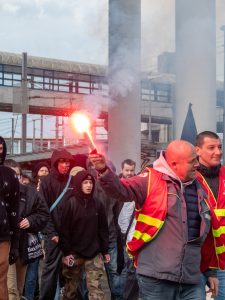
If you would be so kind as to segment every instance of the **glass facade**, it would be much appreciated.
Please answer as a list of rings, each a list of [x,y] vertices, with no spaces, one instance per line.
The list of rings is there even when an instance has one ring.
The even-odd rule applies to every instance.
[[[28,66],[27,71],[28,88],[36,90],[44,90],[62,92],[81,94],[100,94],[103,96],[108,96],[108,85],[104,76],[100,76],[85,74],[71,73],[59,71],[50,70],[35,68],[29,68]],[[22,67],[18,66],[10,65],[0,64],[0,86],[15,87],[20,87],[22,79]]]

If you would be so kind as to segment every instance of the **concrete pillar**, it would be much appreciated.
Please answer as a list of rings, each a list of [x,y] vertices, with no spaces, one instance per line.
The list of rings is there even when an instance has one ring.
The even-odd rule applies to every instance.
[[[216,7],[215,0],[176,0],[176,80],[175,125],[175,137],[180,138],[189,103],[193,104],[192,108],[198,133],[204,130],[216,131]]]
[[[112,104],[109,109],[108,124],[108,157],[115,165],[118,173],[120,170],[121,161],[127,158],[135,160],[137,164],[137,171],[140,167],[141,149],[140,118],[140,53],[141,31],[141,0],[109,0],[109,70],[108,74],[109,84],[109,91]]]

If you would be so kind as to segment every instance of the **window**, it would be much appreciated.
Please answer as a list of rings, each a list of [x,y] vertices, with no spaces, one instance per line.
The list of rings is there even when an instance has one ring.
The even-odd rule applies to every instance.
[[[98,94],[100,90],[102,96],[108,96],[108,84],[106,79],[104,76],[100,76],[87,74],[71,73],[59,71],[41,69],[39,68],[32,68],[28,67],[27,70],[28,89],[46,90],[50,90],[60,92],[72,93],[89,94]],[[11,86],[21,86],[22,75],[22,67],[20,66],[6,65],[0,64],[0,85]]]

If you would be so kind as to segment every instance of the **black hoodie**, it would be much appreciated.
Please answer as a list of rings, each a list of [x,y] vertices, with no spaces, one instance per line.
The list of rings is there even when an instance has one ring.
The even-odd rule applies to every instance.
[[[3,151],[4,152],[0,153],[0,165],[3,165],[4,163],[7,152],[7,148],[6,143],[3,137],[0,136],[0,144],[4,145],[3,146]]]
[[[34,180],[38,175],[39,170],[43,167],[46,167],[50,173],[50,167],[48,163],[43,161],[42,161],[38,163],[34,166],[34,167],[32,171],[32,176]]]
[[[38,163],[34,166],[34,167],[32,171],[32,182],[35,186],[37,188],[38,183],[42,176],[38,176],[38,174],[39,170],[43,167],[46,167],[50,173],[50,167],[48,163],[43,161],[42,161]]]
[[[41,178],[40,191],[48,206],[50,208],[53,203],[55,202],[58,197],[63,191],[65,187],[69,177],[69,172],[65,175],[59,173],[57,167],[57,163],[59,159],[66,159],[70,160],[72,168],[73,159],[72,155],[65,149],[61,149],[59,150],[55,150],[52,155],[51,160],[51,169],[50,174]],[[71,190],[71,184],[68,189],[63,198],[52,212],[51,215],[51,219],[45,229],[44,232],[49,235],[50,238],[58,235],[58,229],[60,225],[61,216],[62,212],[62,202],[66,199],[69,194]]]
[[[70,254],[74,254],[84,258],[94,258],[98,253],[102,253],[104,255],[108,253],[108,245],[109,235],[106,215],[104,207],[102,203],[94,199],[93,192],[89,195],[83,193],[81,187],[84,180],[89,176],[95,185],[94,177],[84,169],[72,178],[72,183],[74,187],[73,194],[64,204],[62,215],[63,225],[60,230],[60,246],[65,256]],[[94,191],[94,185],[92,190]]]

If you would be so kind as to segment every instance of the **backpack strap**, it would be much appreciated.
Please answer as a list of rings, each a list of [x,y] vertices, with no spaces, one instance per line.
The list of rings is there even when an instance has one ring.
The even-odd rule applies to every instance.
[[[62,192],[51,206],[50,209],[50,211],[51,213],[58,204],[59,203],[66,192],[69,186],[72,176],[70,175],[67,182],[65,187],[63,191]]]

